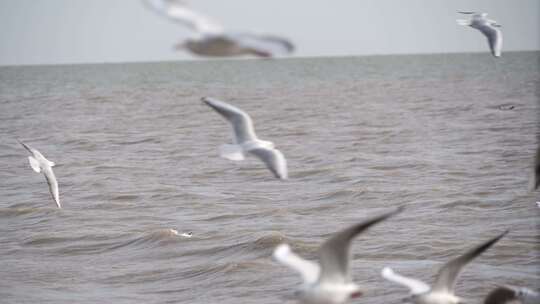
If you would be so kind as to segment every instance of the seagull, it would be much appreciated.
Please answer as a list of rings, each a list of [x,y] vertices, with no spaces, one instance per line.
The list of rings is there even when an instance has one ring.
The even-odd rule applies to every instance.
[[[48,183],[50,192],[55,202],[60,209],[61,207],[59,196],[58,183],[53,171],[52,168],[56,164],[48,160],[37,150],[19,141],[19,143],[33,155],[28,157],[30,165],[33,170],[38,173],[43,172]]]
[[[274,143],[258,139],[255,133],[252,120],[248,114],[238,108],[217,99],[207,97],[203,97],[201,100],[221,115],[232,125],[234,133],[234,144],[225,144],[220,147],[220,156],[227,159],[237,161],[244,160],[245,154],[249,153],[261,159],[276,178],[283,179],[288,179],[287,165],[286,160],[280,151],[274,148]]]
[[[478,30],[487,37],[489,46],[492,54],[495,57],[501,57],[501,52],[503,40],[502,33],[498,28],[502,27],[497,22],[493,20],[487,19],[487,13],[467,12],[462,11],[457,13],[466,14],[471,14],[472,18],[469,20],[458,19],[456,21],[458,25],[469,26]]]
[[[507,285],[498,287],[489,293],[485,299],[483,304],[540,304],[540,293],[536,291],[523,287],[516,287]]]
[[[411,297],[404,299],[408,302],[412,302],[416,304],[454,304],[463,303],[463,300],[454,294],[454,289],[456,280],[462,268],[471,261],[497,242],[501,238],[508,233],[508,229],[502,233],[475,247],[468,251],[464,254],[448,262],[439,270],[433,288],[427,284],[419,280],[402,276],[394,272],[391,268],[387,267],[383,268],[382,275],[385,279],[405,286],[409,288],[411,293]]]
[[[191,30],[195,35],[174,46],[178,50],[186,49],[192,53],[200,56],[217,57],[226,57],[233,56],[252,55],[260,57],[272,57],[282,54],[288,54],[294,52],[294,45],[288,40],[278,36],[245,32],[233,32],[227,31],[218,23],[208,17],[201,14],[190,9],[184,1],[180,0],[143,0],[146,6],[173,21]]]
[[[403,207],[366,220],[334,234],[332,237],[322,244],[318,251],[319,264],[302,258],[291,251],[289,245],[285,244],[278,245],[274,251],[273,256],[277,261],[300,273],[303,280],[303,285],[295,294],[302,303],[311,304],[337,304],[344,303],[350,299],[360,297],[363,293],[358,285],[352,282],[348,273],[350,255],[349,251],[350,243],[353,238],[367,229],[371,226],[384,220],[402,211]]]

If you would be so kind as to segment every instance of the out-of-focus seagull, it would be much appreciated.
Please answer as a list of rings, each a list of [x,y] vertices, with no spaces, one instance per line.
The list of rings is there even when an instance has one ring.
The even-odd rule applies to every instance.
[[[444,264],[438,273],[433,287],[419,280],[402,276],[394,272],[391,268],[387,267],[383,268],[382,272],[382,276],[386,279],[409,288],[412,295],[404,300],[418,304],[456,304],[463,303],[463,300],[454,294],[454,289],[456,281],[463,267],[493,245],[505,235],[508,233],[508,230],[473,248],[462,255]]]
[[[524,287],[520,287],[505,285],[507,286],[500,286],[490,292],[486,297],[483,304],[540,304],[540,293],[536,291]]]
[[[48,184],[50,192],[59,209],[61,206],[59,198],[59,193],[57,180],[52,169],[53,166],[55,166],[55,163],[48,160],[37,150],[19,141],[20,144],[28,151],[33,155],[28,157],[30,165],[33,170],[38,173],[42,172],[44,175]]]
[[[247,152],[262,160],[270,171],[279,179],[287,179],[288,175],[286,159],[280,151],[274,148],[274,143],[258,139],[255,133],[252,120],[249,115],[240,109],[233,106],[227,103],[213,98],[203,97],[201,100],[226,119],[232,125],[234,136],[234,144],[225,144],[220,147],[220,156],[227,159],[232,160],[239,161],[244,159]]]
[[[502,32],[498,29],[502,26],[495,21],[487,18],[487,13],[467,12],[461,11],[457,13],[473,15],[470,20],[457,19],[456,21],[458,25],[469,26],[478,30],[487,37],[488,42],[492,55],[496,57],[500,57],[503,41]]]
[[[190,9],[185,1],[177,0],[143,0],[147,7],[172,20],[188,28],[194,33],[193,37],[187,39],[176,45],[176,49],[186,49],[194,54],[202,56],[221,57],[251,55],[262,57],[271,57],[290,53],[294,51],[294,45],[288,40],[281,37],[270,35],[245,32],[230,32],[225,30],[220,24],[205,16]]]
[[[302,303],[317,304],[337,304],[344,303],[350,299],[360,297],[363,293],[360,287],[352,281],[349,275],[350,245],[352,239],[373,225],[382,221],[402,211],[403,207],[369,219],[336,233],[332,237],[322,244],[318,251],[319,264],[302,258],[291,251],[289,245],[285,244],[278,245],[274,251],[273,255],[274,259],[300,273],[303,280],[303,285],[295,294]]]

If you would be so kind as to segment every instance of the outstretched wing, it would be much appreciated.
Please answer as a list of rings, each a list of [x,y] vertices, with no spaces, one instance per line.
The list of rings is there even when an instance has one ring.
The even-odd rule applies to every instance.
[[[350,227],[337,233],[322,245],[319,251],[319,255],[321,270],[320,280],[341,283],[346,283],[349,279],[348,273],[349,261],[349,251],[350,243],[353,238],[373,225],[382,221],[402,211],[403,207],[369,219]]]
[[[456,280],[462,268],[493,245],[509,232],[507,230],[495,237],[473,248],[462,255],[446,263],[438,272],[436,280],[433,286],[433,291],[453,292]]]
[[[185,2],[180,0],[143,0],[147,7],[148,7],[162,15],[191,29],[197,32],[204,33],[219,33],[223,31],[223,28],[216,22],[207,17],[188,8]]]
[[[201,100],[206,104],[212,108],[221,115],[232,125],[234,132],[235,138],[235,142],[240,144],[246,141],[255,140],[256,137],[252,121],[249,115],[240,109],[222,101],[212,98],[207,97],[203,97]]]
[[[319,276],[320,268],[317,264],[311,261],[306,260],[300,257],[291,251],[290,247],[286,244],[280,244],[274,251],[273,255],[274,259],[283,264],[296,271],[300,273],[304,282],[308,284],[312,284],[316,282]]]
[[[430,290],[430,286],[427,284],[419,280],[403,276],[396,273],[389,267],[384,267],[381,273],[384,278],[395,283],[402,285],[410,289],[411,294],[416,295],[425,293]]]
[[[289,54],[293,52],[295,48],[292,42],[285,38],[276,36],[268,35],[262,35],[247,33],[239,33],[235,34],[228,34],[228,38],[235,40],[240,47],[250,50],[254,54],[263,57],[270,57]]]
[[[497,28],[490,24],[486,24],[480,28],[479,29],[486,37],[487,38],[489,47],[491,52],[494,57],[499,57],[501,56],[502,44],[503,40],[502,36],[502,32]]]
[[[283,179],[287,179],[288,177],[287,165],[286,160],[283,154],[278,150],[273,148],[259,147],[261,148],[250,149],[249,152],[257,157],[263,161],[268,169],[273,173],[276,178]]]

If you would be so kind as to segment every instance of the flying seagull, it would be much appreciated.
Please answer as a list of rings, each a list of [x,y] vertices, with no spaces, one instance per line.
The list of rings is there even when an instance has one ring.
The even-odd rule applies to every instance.
[[[185,1],[179,0],[143,0],[146,6],[173,21],[180,24],[193,32],[194,36],[176,45],[176,49],[186,49],[192,53],[200,56],[221,57],[251,55],[262,57],[272,57],[277,55],[293,53],[294,49],[294,45],[288,40],[281,37],[270,35],[245,32],[234,32],[226,31],[220,24],[205,16],[189,8]]]
[[[255,133],[252,120],[249,115],[240,109],[222,101],[204,96],[201,100],[226,119],[233,126],[234,140],[234,144],[225,144],[220,147],[220,156],[227,159],[237,161],[244,160],[245,154],[249,153],[261,159],[276,178],[283,179],[288,179],[287,165],[286,160],[280,151],[274,148],[274,143],[258,139]]]
[[[384,220],[402,211],[403,207],[369,219],[336,233],[332,237],[322,244],[318,251],[319,264],[302,258],[291,251],[289,245],[285,244],[278,245],[274,251],[273,256],[277,261],[300,273],[304,283],[296,293],[302,303],[333,304],[345,303],[349,299],[360,297],[363,293],[358,285],[352,282],[348,272],[350,256],[349,249],[351,241],[353,238],[367,229],[371,226]]]
[[[19,143],[33,155],[28,157],[30,165],[33,170],[38,173],[42,172],[45,176],[47,182],[49,186],[49,189],[53,199],[59,208],[61,208],[59,197],[58,183],[53,171],[52,168],[56,164],[48,160],[37,150],[19,141]]]
[[[387,267],[383,268],[382,272],[382,276],[386,279],[395,283],[401,284],[410,289],[411,296],[405,300],[418,304],[456,304],[463,303],[462,299],[458,297],[454,294],[454,289],[456,281],[463,267],[497,242],[501,238],[508,233],[508,230],[495,237],[466,252],[466,253],[444,264],[438,273],[433,287],[419,280],[402,276],[394,272],[391,268]]]
[[[540,304],[540,293],[536,291],[524,287],[504,286],[500,286],[490,292],[484,301],[484,304]]]
[[[488,42],[491,52],[494,57],[501,57],[501,52],[503,40],[502,33],[499,29],[501,26],[497,22],[493,20],[487,19],[487,13],[467,12],[462,11],[457,13],[473,15],[470,20],[457,19],[456,21],[458,25],[469,26],[478,30],[487,37]]]

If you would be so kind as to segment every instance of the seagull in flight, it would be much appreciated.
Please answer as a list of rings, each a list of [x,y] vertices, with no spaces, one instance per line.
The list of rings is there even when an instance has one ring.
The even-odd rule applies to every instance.
[[[274,259],[299,273],[303,280],[303,285],[295,294],[299,299],[301,303],[310,304],[339,304],[344,303],[350,299],[360,297],[363,293],[358,285],[353,283],[349,275],[350,245],[352,239],[373,225],[382,221],[402,211],[404,208],[399,208],[392,211],[376,216],[349,227],[333,235],[332,237],[322,244],[318,251],[319,263],[304,259],[292,252],[288,244],[284,244],[278,245],[274,251],[273,255]]]
[[[487,37],[488,42],[491,52],[494,57],[501,57],[501,52],[503,40],[502,33],[499,29],[502,26],[495,21],[487,18],[487,13],[467,12],[461,11],[457,13],[472,15],[470,20],[457,19],[456,21],[458,25],[469,26],[478,30]]]
[[[416,304],[456,304],[463,303],[463,300],[454,294],[454,289],[456,281],[463,267],[493,245],[509,232],[507,229],[506,231],[471,249],[462,255],[453,259],[442,266],[438,273],[433,287],[419,280],[403,276],[396,273],[389,267],[383,268],[382,275],[385,279],[404,286],[410,289],[411,297],[404,299],[408,302],[412,302]]]
[[[52,168],[56,164],[48,160],[37,150],[31,147],[20,141],[19,142],[26,150],[33,155],[28,157],[30,165],[33,170],[38,173],[42,172],[44,175],[48,184],[51,195],[57,206],[61,208],[59,197],[58,183]]]
[[[244,160],[246,154],[251,154],[263,161],[269,170],[273,173],[276,178],[283,179],[287,179],[288,175],[286,159],[280,151],[274,148],[274,143],[258,139],[255,133],[252,120],[248,114],[240,109],[220,100],[204,96],[201,100],[222,116],[232,125],[234,134],[234,144],[225,144],[220,147],[220,156],[227,159],[237,161]]]
[[[206,16],[190,9],[184,0],[143,0],[145,5],[151,9],[173,21],[187,28],[193,32],[194,36],[176,45],[176,50],[186,49],[192,53],[200,56],[217,57],[224,57],[248,55],[252,55],[260,57],[272,57],[292,53],[294,50],[294,45],[288,40],[284,38],[272,35],[252,33],[250,32],[231,32],[226,30],[218,23]]]
[[[484,301],[484,304],[540,304],[540,293],[536,291],[523,287],[519,287],[511,286],[505,285],[507,286],[500,286],[495,289],[488,294]]]

